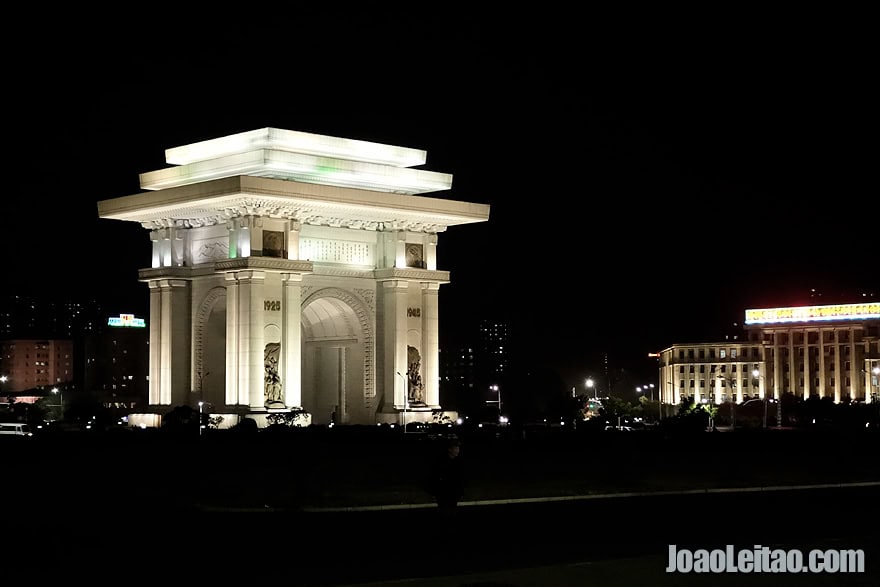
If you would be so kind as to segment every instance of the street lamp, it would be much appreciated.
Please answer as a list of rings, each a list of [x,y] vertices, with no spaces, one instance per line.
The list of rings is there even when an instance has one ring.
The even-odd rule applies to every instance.
[[[51,390],[52,393],[60,396],[60,402],[58,405],[62,421],[63,419],[63,392],[57,387],[53,387]]]
[[[403,384],[404,405],[403,420],[403,430],[406,434],[407,427],[407,423],[408,397],[407,381],[404,375],[397,371],[396,374],[402,378]]]
[[[204,401],[200,401],[198,402],[199,410],[199,435],[201,436],[203,432],[204,427],[203,420],[203,407],[205,402]]]
[[[880,379],[880,366],[874,366],[872,370],[873,377],[871,381],[871,397],[872,401],[877,401],[876,393],[874,391],[875,383],[873,382],[877,379]]]
[[[597,399],[596,395],[596,391],[594,387],[594,380],[591,378],[587,378],[585,382],[585,384],[588,390],[587,395],[589,395],[589,390],[592,389],[594,394],[594,399]]]
[[[767,412],[767,395],[765,390],[763,397],[763,419],[762,428],[766,430]],[[753,369],[752,373],[751,373],[754,379],[760,379],[760,371],[757,369]]]
[[[487,400],[486,404],[487,403],[496,403],[498,407],[499,417],[499,423],[503,417],[502,412],[502,408],[501,389],[497,384],[489,385],[489,389],[497,393],[497,400]]]
[[[731,422],[732,430],[735,431],[736,423],[736,419],[737,397],[735,389],[736,385],[736,381],[729,377],[718,373],[716,375],[716,379],[721,379],[727,382],[731,406]]]

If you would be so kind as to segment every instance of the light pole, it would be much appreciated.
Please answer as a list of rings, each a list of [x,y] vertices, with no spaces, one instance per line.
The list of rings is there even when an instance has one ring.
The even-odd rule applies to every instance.
[[[63,421],[63,392],[57,387],[53,387],[51,390],[52,393],[60,396],[60,404],[58,404],[59,409],[60,417]]]
[[[768,402],[767,391],[765,388],[763,396],[763,419],[762,428],[765,429],[767,428],[767,406]],[[761,379],[760,371],[757,369],[752,370],[752,376],[757,380]]]
[[[408,397],[407,380],[399,371],[395,372],[400,376],[404,383],[403,388],[404,401],[403,422],[403,431],[405,435],[407,428],[407,423]]]
[[[874,380],[876,379],[880,379],[880,366],[874,366],[871,371],[873,375],[871,382],[871,398],[872,402],[876,402],[878,399],[874,390],[875,385]]]
[[[587,395],[589,395],[589,390],[593,388],[594,398],[595,399],[597,399],[596,395],[596,391],[594,386],[595,384],[593,379],[591,378],[587,378],[585,382],[588,392],[587,390]]]
[[[498,407],[499,417],[499,422],[501,422],[503,417],[502,412],[502,408],[501,389],[497,384],[489,385],[489,389],[497,393],[497,400],[487,400],[486,404],[487,403],[496,403]]]
[[[201,436],[203,432],[204,427],[203,420],[203,413],[204,401],[200,401],[198,402],[199,410],[199,435]]]
[[[735,389],[735,380],[719,373],[715,375],[717,379],[721,379],[727,382],[728,388],[730,394],[731,408],[731,430],[735,432],[736,422],[736,409],[737,405]]]
[[[650,400],[652,404],[654,400],[654,392],[655,384],[646,384],[644,385],[636,387],[636,392],[640,394],[649,390],[650,390]],[[659,420],[659,414],[658,417]]]

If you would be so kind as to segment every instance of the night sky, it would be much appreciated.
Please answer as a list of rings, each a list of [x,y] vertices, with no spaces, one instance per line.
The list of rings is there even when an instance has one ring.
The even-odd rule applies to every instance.
[[[266,126],[407,146],[427,151],[426,169],[453,174],[453,188],[436,197],[491,204],[490,222],[450,229],[439,236],[439,268],[451,271],[452,283],[441,288],[441,337],[450,344],[482,317],[508,319],[519,344],[573,383],[597,368],[606,351],[615,363],[655,373],[647,354],[675,343],[717,340],[750,307],[857,301],[856,294],[880,291],[876,234],[880,226],[875,168],[877,129],[876,60],[854,14],[844,29],[829,16],[714,15],[473,13],[339,14],[313,9],[279,17],[243,14],[208,22],[159,13],[145,19],[92,20],[81,12],[33,27],[22,39],[2,41],[7,61],[3,287],[7,291],[95,297],[145,313],[147,286],[137,282],[137,269],[150,265],[148,233],[137,225],[97,219],[97,201],[139,193],[138,173],[165,168],[164,149]]]

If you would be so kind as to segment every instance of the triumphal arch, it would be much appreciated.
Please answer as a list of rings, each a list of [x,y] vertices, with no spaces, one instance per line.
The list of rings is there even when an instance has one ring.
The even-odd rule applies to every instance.
[[[98,202],[99,217],[142,224],[152,242],[152,264],[139,272],[139,279],[150,286],[149,405],[158,414],[180,405],[203,405],[229,423],[247,415],[265,424],[268,414],[305,410],[313,423],[338,422],[356,424],[425,420],[439,409],[438,290],[450,280],[449,272],[437,268],[438,235],[451,226],[488,221],[489,206],[422,195],[451,189],[452,175],[415,168],[426,163],[426,152],[415,149],[274,128],[265,128],[165,150],[168,168],[140,174],[141,193]]]

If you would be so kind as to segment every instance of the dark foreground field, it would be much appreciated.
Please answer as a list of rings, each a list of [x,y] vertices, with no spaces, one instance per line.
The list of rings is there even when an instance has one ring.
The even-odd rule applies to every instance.
[[[163,503],[177,507],[302,509],[427,503],[431,500],[421,484],[441,441],[422,434],[402,435],[398,430],[342,427],[301,429],[289,433],[213,431],[202,436],[165,434],[160,431],[133,431],[98,434],[66,433],[45,437],[3,438],[5,495],[27,503],[48,504],[61,509],[85,507],[117,511]],[[581,434],[551,429],[526,435],[462,434],[467,500],[475,501],[568,496],[600,493],[660,491],[880,481],[879,439],[877,432],[851,433],[784,431],[704,433],[669,436],[650,431]]]
[[[803,549],[835,545],[867,549],[870,574],[842,577],[799,576],[771,577],[774,585],[871,585],[880,567],[877,539],[880,469],[876,435],[786,431],[707,433],[674,437],[648,432],[579,434],[554,430],[496,438],[494,433],[463,433],[462,457],[466,465],[466,495],[454,522],[442,522],[420,482],[440,441],[387,429],[313,429],[285,433],[169,435],[154,430],[92,435],[72,433],[2,442],[5,509],[4,578],[87,579],[96,584],[183,579],[220,585],[282,580],[291,585],[396,584],[428,585],[747,584],[754,587],[769,577],[680,576],[664,574],[666,546],[672,542],[710,548],[728,543],[784,545]]]

